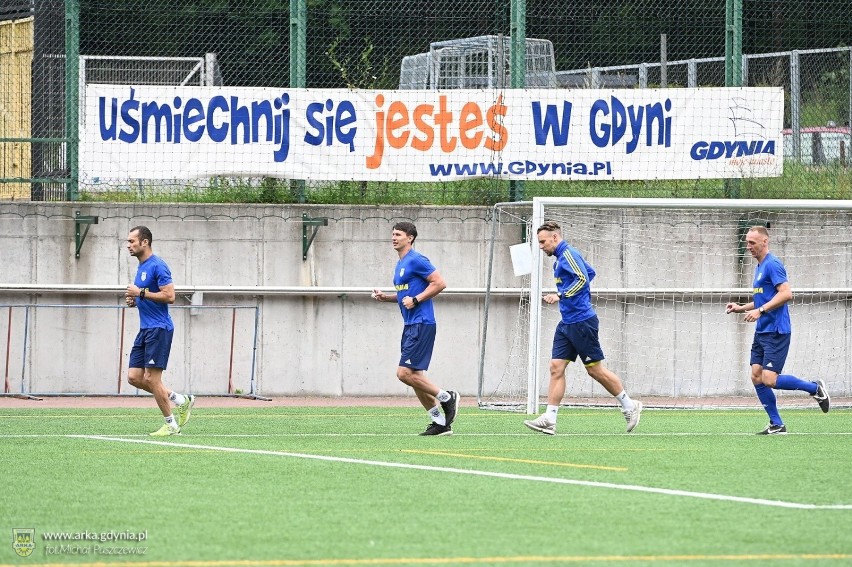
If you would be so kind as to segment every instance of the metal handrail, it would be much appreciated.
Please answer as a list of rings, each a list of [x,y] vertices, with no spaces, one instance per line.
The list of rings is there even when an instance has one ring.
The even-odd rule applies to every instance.
[[[200,292],[205,294],[270,296],[275,295],[315,296],[369,295],[374,288],[369,287],[301,286],[185,286],[175,286],[176,293],[189,294]],[[631,295],[636,296],[708,296],[751,295],[754,291],[750,288],[655,288],[651,287],[631,288],[601,288],[592,288],[592,295],[601,298]],[[41,294],[66,294],[119,295],[124,293],[126,289],[125,285],[71,284],[0,284],[0,293]],[[791,290],[795,293],[810,295],[852,295],[852,287],[836,288],[812,288],[796,287]],[[441,296],[478,296],[486,294],[486,288],[472,287],[451,288],[442,291]],[[516,287],[490,288],[489,294],[501,296],[518,296],[528,292],[530,288]],[[394,291],[389,288],[381,288],[385,291]],[[546,294],[553,290],[544,290]]]
[[[363,294],[369,296],[375,287],[296,286],[199,286],[177,285],[174,291],[179,294],[189,294],[200,292],[207,294],[242,295],[283,295],[316,296],[332,295],[334,296]],[[127,285],[69,284],[0,284],[0,293],[45,294],[64,294],[75,293],[97,295],[124,294]],[[440,295],[485,295],[485,288],[448,288]],[[525,288],[500,288],[491,292],[500,295],[515,296],[525,292]],[[390,288],[379,288],[385,291],[394,291]]]

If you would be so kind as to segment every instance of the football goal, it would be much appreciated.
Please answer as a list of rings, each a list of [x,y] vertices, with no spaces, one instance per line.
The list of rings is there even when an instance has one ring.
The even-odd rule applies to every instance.
[[[479,406],[537,413],[546,394],[553,332],[560,318],[558,306],[543,304],[542,295],[555,290],[551,258],[546,257],[537,245],[536,228],[548,220],[561,224],[564,240],[579,250],[598,273],[591,284],[592,299],[600,320],[600,338],[608,367],[620,375],[631,397],[644,400],[646,407],[720,407],[753,406],[757,403],[749,376],[749,357],[755,324],[744,322],[743,315],[725,314],[726,302],[750,302],[756,261],[746,249],[745,236],[751,226],[764,225],[770,232],[769,250],[784,262],[795,298],[790,304],[793,331],[791,348],[784,371],[807,380],[823,379],[836,402],[852,396],[852,206],[852,201],[776,200],[557,198],[536,198],[532,202],[496,204],[493,213],[480,359]],[[613,405],[614,399],[586,374],[581,363],[568,365],[565,403],[571,405]],[[490,309],[507,298],[490,290],[517,288],[518,306],[514,320],[498,320],[507,310]],[[776,391],[781,406],[812,405],[813,400],[799,392]],[[524,271],[510,261],[509,244],[519,244],[526,257],[532,269]]]

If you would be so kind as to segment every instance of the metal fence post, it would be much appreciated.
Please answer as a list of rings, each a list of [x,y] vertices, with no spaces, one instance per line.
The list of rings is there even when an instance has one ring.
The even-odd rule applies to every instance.
[[[511,50],[510,57],[511,65],[510,74],[511,88],[524,88],[526,76],[526,0],[511,0]],[[524,181],[510,181],[510,200],[522,200],[524,196]]]
[[[801,92],[799,50],[793,50],[790,54],[790,97],[792,140],[792,150],[793,160],[801,161],[802,157],[801,148]]]
[[[66,164],[69,174],[66,189],[66,199],[73,201],[79,200],[78,184],[79,174],[78,150],[79,146],[79,118],[80,114],[79,93],[80,68],[79,63],[79,0],[65,0],[65,94]]]
[[[290,0],[290,51],[289,55],[290,63],[290,88],[306,88],[306,62],[307,52],[306,48],[307,6],[307,0]],[[292,180],[291,187],[299,203],[304,203],[306,199],[306,185],[304,180]]]

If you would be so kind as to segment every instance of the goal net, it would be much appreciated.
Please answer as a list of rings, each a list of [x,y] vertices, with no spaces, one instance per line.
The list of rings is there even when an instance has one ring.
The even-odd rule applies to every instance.
[[[756,262],[745,247],[745,235],[753,224],[769,228],[769,250],[784,262],[794,295],[790,308],[793,331],[791,347],[783,372],[807,380],[823,379],[836,404],[852,395],[852,260],[852,201],[806,201],[538,198],[532,202],[497,204],[494,209],[479,379],[479,406],[536,413],[546,397],[553,332],[560,319],[558,306],[543,304],[542,295],[555,290],[552,266],[554,261],[538,249],[535,229],[548,220],[561,224],[564,240],[579,250],[598,273],[591,284],[592,299],[600,321],[600,339],[608,367],[621,377],[629,394],[649,407],[722,407],[753,406],[758,403],[750,380],[749,357],[755,324],[744,322],[742,315],[724,313],[726,302],[749,303]],[[586,373],[581,363],[568,364],[565,405],[613,405],[613,398]],[[532,269],[528,275],[515,277],[508,247],[524,240],[528,245]],[[814,405],[805,393],[776,390],[780,406]],[[515,320],[500,320],[500,302],[518,302]]]

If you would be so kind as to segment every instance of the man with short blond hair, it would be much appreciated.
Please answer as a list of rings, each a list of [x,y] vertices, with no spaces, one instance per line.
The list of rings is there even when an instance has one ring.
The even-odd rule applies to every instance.
[[[778,411],[774,389],[806,391],[815,399],[823,412],[827,413],[830,408],[830,398],[822,380],[806,381],[788,374],[780,374],[786,361],[790,345],[792,331],[788,305],[793,296],[784,264],[769,251],[769,233],[766,227],[757,225],[751,227],[746,235],[746,248],[757,261],[753,283],[753,301],[746,304],[731,302],[726,305],[726,313],[745,313],[744,321],[756,323],[750,358],[751,378],[757,395],[769,417],[769,424],[757,434],[764,435],[787,434],[787,429]]]
[[[604,354],[598,338],[599,321],[591,302],[590,284],[596,273],[577,250],[563,240],[561,228],[556,222],[546,222],[536,230],[539,246],[548,256],[555,256],[554,273],[558,293],[546,295],[543,299],[548,304],[558,303],[562,318],[555,331],[550,364],[550,380],[548,390],[548,403],[546,412],[535,419],[523,422],[530,429],[549,435],[555,435],[558,410],[566,389],[565,372],[569,363],[579,358],[589,376],[602,385],[620,404],[622,413],[627,423],[626,431],[630,433],[638,425],[642,409],[642,403],[631,399],[627,394],[619,377],[604,365]]]

